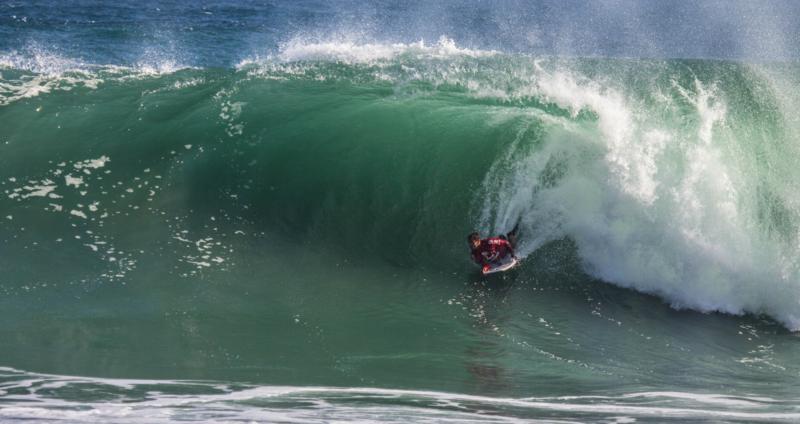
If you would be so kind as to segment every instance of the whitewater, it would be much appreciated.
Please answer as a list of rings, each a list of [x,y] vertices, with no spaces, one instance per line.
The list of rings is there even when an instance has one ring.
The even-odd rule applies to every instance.
[[[795,5],[777,1],[769,4],[783,14],[761,13],[742,2],[708,2],[667,11],[630,1],[559,10],[549,2],[478,6],[454,1],[431,6],[401,2],[332,5],[310,1],[289,4],[216,1],[196,7],[156,2],[110,6],[89,1],[70,9],[44,1],[0,6],[0,176],[0,414],[4,421],[63,422],[797,422],[800,297],[800,216],[797,88],[800,74],[793,48]],[[483,279],[470,262],[464,237],[474,229],[487,236],[506,232],[519,223],[521,267],[497,277]],[[623,21],[625,30],[602,40],[593,35]],[[706,20],[708,42],[690,27]]]

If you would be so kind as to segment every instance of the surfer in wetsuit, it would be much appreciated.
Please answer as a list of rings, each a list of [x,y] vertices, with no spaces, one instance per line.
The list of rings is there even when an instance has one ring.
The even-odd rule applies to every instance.
[[[487,272],[491,267],[499,265],[504,258],[509,255],[515,258],[514,247],[516,243],[516,235],[517,227],[505,236],[492,237],[485,239],[481,239],[479,233],[475,232],[471,233],[468,237],[468,241],[471,251],[472,258],[477,264],[482,266],[482,272]]]

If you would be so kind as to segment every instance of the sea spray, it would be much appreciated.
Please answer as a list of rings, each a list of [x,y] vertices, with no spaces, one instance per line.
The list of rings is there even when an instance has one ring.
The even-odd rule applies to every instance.
[[[750,169],[750,149],[762,143],[776,143],[752,133],[740,134],[736,130],[759,122],[730,122],[734,118],[746,119],[746,112],[728,109],[751,108],[751,103],[762,99],[742,99],[738,90],[753,90],[762,84],[744,69],[711,69],[704,82],[696,77],[697,70],[678,64],[666,67],[664,73],[691,72],[688,86],[682,86],[676,73],[666,86],[654,84],[645,91],[636,91],[612,82],[613,73],[589,79],[566,66],[540,72],[536,85],[543,102],[549,101],[566,111],[581,125],[578,130],[562,126],[549,132],[544,147],[511,157],[501,157],[484,184],[484,193],[500,191],[500,199],[487,196],[482,208],[484,225],[499,232],[519,218],[539,241],[531,246],[537,248],[547,239],[569,237],[574,240],[587,271],[603,280],[662,296],[674,307],[733,313],[768,313],[794,329],[798,328],[797,269],[784,261],[795,254],[796,246],[775,242],[763,221],[770,213],[759,209],[758,188],[766,169]],[[735,80],[743,85],[726,85],[715,79],[720,72],[740,73]],[[497,208],[518,210],[517,215],[500,214],[492,221],[488,219]],[[498,184],[498,172],[514,184]],[[552,183],[553,169],[559,169],[559,182]],[[728,105],[725,97],[739,97],[737,104]],[[581,123],[580,113],[595,115]],[[797,212],[781,209],[795,220]],[[510,165],[514,170],[507,172],[501,164]],[[660,75],[646,77],[657,83]],[[786,204],[792,199],[772,199]]]

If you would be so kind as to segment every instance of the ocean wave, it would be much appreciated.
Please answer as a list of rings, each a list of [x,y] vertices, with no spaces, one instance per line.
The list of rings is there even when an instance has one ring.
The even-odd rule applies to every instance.
[[[197,70],[182,78],[160,78],[185,68],[168,61],[155,67],[101,68],[86,76],[66,73],[56,77],[28,74],[2,81],[3,105],[55,91],[83,87],[94,89],[111,78],[145,100],[173,90],[178,104],[198,92],[208,92],[191,104],[211,117],[201,133],[219,133],[222,140],[246,140],[254,146],[262,146],[260,135],[273,131],[260,121],[278,112],[267,96],[248,93],[297,93],[296,106],[328,97],[362,112],[380,103],[373,99],[393,99],[397,105],[443,114],[442,121],[420,129],[425,140],[430,130],[471,125],[492,136],[484,146],[492,163],[474,195],[473,224],[487,232],[507,231],[520,219],[527,234],[520,253],[528,256],[555,239],[573,239],[585,273],[610,283],[657,295],[674,307],[739,314],[767,314],[792,329],[800,329],[800,266],[795,262],[800,203],[778,175],[800,179],[791,166],[792,144],[779,139],[791,136],[792,112],[772,87],[777,76],[766,81],[753,67],[722,62],[646,61],[545,58],[466,49],[443,37],[437,44],[372,44],[290,42],[271,60],[240,63],[240,69],[209,78],[210,70]],[[439,162],[461,155],[461,140],[438,138]],[[335,117],[336,111],[322,108],[303,119],[353,120],[354,116]],[[404,135],[378,131],[375,139]],[[154,76],[154,81],[139,85],[142,76]],[[315,169],[335,169],[329,165],[313,163]],[[360,97],[352,90],[365,90],[367,97]],[[357,169],[371,162],[349,163]],[[73,66],[50,66],[60,72]],[[30,176],[40,182],[48,175]],[[55,64],[73,62],[56,58]],[[420,159],[422,167],[434,166]]]

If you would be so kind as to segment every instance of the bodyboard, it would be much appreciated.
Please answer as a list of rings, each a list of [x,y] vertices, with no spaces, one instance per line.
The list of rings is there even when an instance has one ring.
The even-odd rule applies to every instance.
[[[498,263],[493,265],[486,271],[482,271],[482,274],[485,275],[506,271],[514,267],[518,264],[518,260],[512,256],[508,254],[507,258],[505,258]]]

